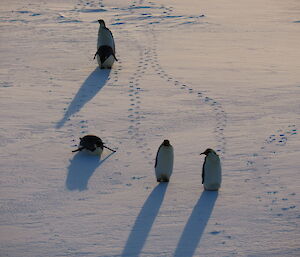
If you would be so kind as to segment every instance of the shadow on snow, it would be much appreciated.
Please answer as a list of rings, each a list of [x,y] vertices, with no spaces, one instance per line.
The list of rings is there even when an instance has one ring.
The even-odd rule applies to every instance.
[[[70,104],[69,104],[68,108],[65,113],[63,118],[56,124],[56,128],[60,128],[64,126],[65,122],[74,114],[80,111],[82,107],[96,95],[103,87],[106,83],[108,79],[111,69],[100,69],[97,67],[87,78],[82,85]]]
[[[75,190],[84,191],[82,190],[87,190],[88,181],[98,167],[107,159],[114,153],[112,152],[103,159],[102,159],[98,156],[94,156],[79,152],[79,153],[75,154],[68,167],[68,172],[66,180],[66,185],[67,189],[72,191]]]
[[[181,236],[174,255],[176,257],[180,257],[184,256],[186,257],[190,257],[194,256],[195,251],[200,241],[209,219],[213,210],[216,200],[218,196],[218,191],[203,191],[198,201],[194,207],[192,213],[189,218],[187,224],[186,224]]]
[[[121,257],[137,256],[139,255],[147,239],[149,233],[157,215],[158,215],[159,210],[164,198],[165,193],[168,185],[168,183],[159,183],[153,190],[147,199],[142,208],[137,218],[130,234],[127,240],[126,244],[122,253]]]

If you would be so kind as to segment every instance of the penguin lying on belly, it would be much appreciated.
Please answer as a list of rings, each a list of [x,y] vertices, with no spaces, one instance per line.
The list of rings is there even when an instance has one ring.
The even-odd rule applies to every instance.
[[[169,180],[173,170],[173,166],[174,154],[173,148],[169,141],[170,140],[164,140],[162,144],[160,146],[157,152],[155,164],[155,171],[157,182],[169,182]]]
[[[204,189],[207,190],[212,191],[216,191],[220,189],[222,177],[221,179],[221,164],[220,159],[217,153],[212,149],[208,148],[202,153],[200,153],[206,155],[203,165],[202,172],[202,184],[204,185]]]
[[[102,154],[103,148],[106,148],[112,151],[112,152],[116,152],[115,150],[111,149],[104,145],[101,139],[101,138],[98,137],[94,135],[87,135],[82,138],[80,138],[79,148],[75,150],[74,150],[71,152],[84,151],[92,155],[98,155],[100,156]]]
[[[100,25],[98,32],[97,48],[97,52],[95,53],[94,60],[97,56],[97,61],[101,69],[106,68],[110,69],[115,61],[118,61],[115,55],[115,44],[113,36],[110,30],[106,27],[105,23],[102,19],[98,20],[98,21]]]

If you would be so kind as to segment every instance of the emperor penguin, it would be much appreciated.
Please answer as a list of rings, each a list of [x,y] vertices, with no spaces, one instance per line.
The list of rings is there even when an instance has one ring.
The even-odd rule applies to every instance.
[[[210,191],[216,191],[220,189],[222,177],[221,176],[221,164],[220,159],[217,153],[212,149],[208,148],[202,153],[200,153],[206,155],[205,158],[203,165],[202,172],[202,184],[204,185],[204,189]]]
[[[169,182],[170,177],[172,173],[173,169],[174,153],[173,148],[169,141],[166,138],[160,146],[157,152],[155,163],[155,171],[157,182]]]
[[[112,151],[112,152],[116,152],[116,151],[104,145],[104,144],[100,138],[94,135],[87,135],[81,138],[80,139],[79,148],[71,152],[83,151],[88,153],[92,155],[98,155],[100,156],[102,154],[103,148],[106,148]]]
[[[94,135],[87,135],[81,138],[80,139],[79,148],[71,152],[84,151],[93,155],[99,155],[99,157],[102,153],[103,149],[104,146],[102,141],[101,138],[98,137]]]
[[[98,21],[100,25],[98,32],[97,48],[97,52],[95,53],[94,60],[97,56],[97,61],[101,69],[108,68],[109,70],[112,66],[115,60],[118,61],[115,55],[115,44],[113,36],[111,32],[106,26],[104,20],[100,19]]]

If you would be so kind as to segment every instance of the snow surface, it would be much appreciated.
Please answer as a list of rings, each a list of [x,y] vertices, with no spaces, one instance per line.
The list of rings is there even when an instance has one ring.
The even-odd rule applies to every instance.
[[[1,126],[0,130],[1,168],[0,207],[0,255],[16,257],[55,256],[183,256],[299,256],[300,248],[299,210],[300,122],[300,2],[296,0],[236,0],[232,1],[188,0],[137,1],[121,0],[69,0],[61,1],[30,0],[18,1],[2,0],[0,12],[1,37],[0,92]],[[99,70],[93,58],[95,52],[99,18],[104,19],[114,35],[119,62],[115,63],[112,70]],[[204,192],[201,183],[203,157],[198,155],[208,147],[217,150],[222,158],[223,183],[220,192]],[[157,148],[165,138],[169,139],[175,150],[174,172],[169,183],[156,184],[153,166]],[[118,150],[113,155],[106,149],[102,158],[72,153],[82,136],[89,133],[99,135],[108,146]]]

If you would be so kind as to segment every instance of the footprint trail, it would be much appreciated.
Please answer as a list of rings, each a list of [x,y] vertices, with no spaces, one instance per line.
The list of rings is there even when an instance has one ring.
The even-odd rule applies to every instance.
[[[153,42],[151,48],[151,56],[153,56],[151,63],[152,67],[158,76],[165,81],[181,90],[183,90],[187,93],[196,97],[200,100],[200,103],[210,106],[210,107],[214,114],[216,121],[214,131],[217,143],[215,147],[216,151],[220,154],[223,160],[226,152],[226,139],[224,134],[226,126],[227,120],[227,116],[225,111],[221,103],[208,96],[204,93],[202,91],[196,90],[191,86],[178,80],[171,75],[167,73],[160,63],[158,56],[157,50],[158,46],[157,39],[154,32],[152,30],[152,38],[149,42]]]
[[[272,173],[272,160],[281,152],[283,147],[287,146],[288,142],[298,135],[298,130],[295,124],[291,124],[276,130],[276,131],[266,138],[259,150],[253,154],[251,159],[247,161],[247,166],[253,171],[253,177],[252,179],[261,185],[262,189],[256,197],[257,201],[263,203],[265,208],[274,216],[281,217],[288,211],[290,211],[296,208],[295,202],[296,198],[295,192],[289,192],[287,187],[280,182],[282,178],[279,176],[275,176]]]
[[[146,115],[143,111],[141,106],[143,97],[143,89],[141,85],[141,80],[148,68],[149,51],[146,47],[145,49],[138,47],[140,49],[139,55],[139,59],[136,71],[131,75],[129,79],[128,94],[130,100],[130,104],[128,110],[129,114],[128,116],[130,124],[128,128],[128,134],[130,135],[131,139],[135,141],[137,147],[143,156],[148,162],[149,164],[153,164],[152,158],[152,154],[148,144],[145,139],[147,135],[141,130],[141,126],[142,122],[146,119]]]

